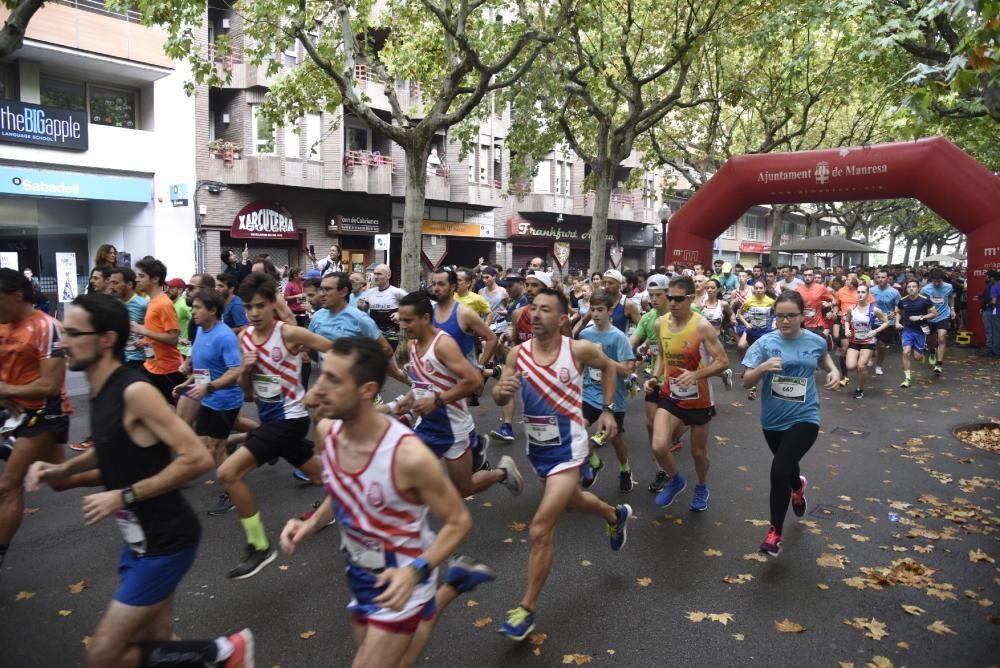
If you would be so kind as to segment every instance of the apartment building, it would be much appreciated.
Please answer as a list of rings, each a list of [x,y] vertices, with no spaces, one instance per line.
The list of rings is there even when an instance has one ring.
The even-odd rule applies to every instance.
[[[194,181],[194,103],[182,91],[188,71],[163,55],[164,32],[140,25],[137,15],[110,13],[99,0],[51,0],[31,20],[23,47],[0,64],[0,265],[32,270],[53,303],[66,300],[86,285],[96,248],[107,243],[119,249],[119,263],[133,263],[149,253],[163,259],[172,275],[186,275],[194,269],[195,220],[187,203],[187,185]],[[0,17],[10,11],[0,6]]]

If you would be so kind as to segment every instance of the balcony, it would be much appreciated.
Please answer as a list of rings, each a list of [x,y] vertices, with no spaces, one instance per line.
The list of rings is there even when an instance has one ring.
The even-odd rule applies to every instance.
[[[222,158],[209,160],[204,179],[219,181],[231,185],[243,185],[261,183],[312,188],[323,188],[323,163],[315,161],[306,161],[298,159],[288,159],[275,155],[252,155],[236,159],[228,166]]]
[[[611,193],[611,199],[609,203],[608,220],[617,220],[639,222],[646,222],[646,212],[643,201],[638,194],[625,191]],[[590,217],[594,216],[594,205],[597,194],[593,191],[589,191],[582,196],[576,198],[575,207],[579,215]]]
[[[435,169],[428,169],[428,173],[426,179],[426,190],[425,197],[430,200],[447,201],[451,201],[451,191],[449,179],[449,169],[439,167]]]
[[[167,36],[163,30],[144,26],[139,22],[137,13],[119,14],[105,9],[102,3],[96,0],[65,0],[58,3],[47,2],[36,13],[27,27],[26,36],[28,42],[35,41],[103,55],[158,67],[173,69],[173,61],[162,51]],[[11,11],[0,4],[0,19],[6,20]]]
[[[467,203],[487,207],[498,207],[502,205],[501,198],[502,193],[500,181],[495,179],[487,183],[468,183],[467,188]]]
[[[558,194],[530,192],[519,195],[515,192],[515,206],[518,211],[525,213],[542,213],[546,212],[570,214],[574,212],[574,197]]]
[[[383,155],[377,151],[349,151],[344,160],[344,171],[342,189],[345,191],[364,192],[371,194],[389,195],[392,191],[392,175],[394,167],[394,161],[391,157]]]

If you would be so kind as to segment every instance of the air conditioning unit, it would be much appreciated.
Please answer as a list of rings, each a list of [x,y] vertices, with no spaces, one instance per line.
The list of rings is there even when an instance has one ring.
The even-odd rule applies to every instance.
[[[230,22],[229,18],[222,18],[221,22],[221,26],[223,30],[229,30],[230,28]]]
[[[404,226],[404,222],[402,218],[395,218],[392,220],[391,231],[393,233],[403,233]]]

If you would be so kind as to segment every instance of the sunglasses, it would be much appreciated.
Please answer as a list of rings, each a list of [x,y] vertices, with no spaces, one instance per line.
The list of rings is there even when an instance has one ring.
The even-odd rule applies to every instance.
[[[686,300],[694,295],[667,295],[667,299],[672,302],[676,303],[680,303]]]

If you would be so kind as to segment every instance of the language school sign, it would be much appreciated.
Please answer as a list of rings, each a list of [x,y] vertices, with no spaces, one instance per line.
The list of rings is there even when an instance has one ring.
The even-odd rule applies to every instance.
[[[67,150],[84,151],[88,150],[88,128],[86,113],[9,100],[0,100],[0,141]]]
[[[267,239],[280,239],[297,240],[300,236],[296,229],[290,213],[278,204],[257,201],[246,205],[239,211],[234,219],[231,227],[230,236],[236,238]]]

